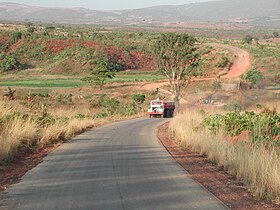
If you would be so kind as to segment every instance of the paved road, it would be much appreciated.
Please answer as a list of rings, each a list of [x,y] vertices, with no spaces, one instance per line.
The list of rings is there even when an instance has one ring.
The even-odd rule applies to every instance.
[[[191,179],[187,173],[171,158],[169,154],[156,138],[155,131],[156,126],[163,123],[166,119],[148,118],[127,121],[113,124],[92,130],[76,137],[69,143],[63,145],[46,157],[43,162],[26,174],[19,183],[6,190],[0,201],[1,209],[45,210],[60,209],[118,210],[150,209],[155,210],[204,209],[226,209],[226,207],[211,194]]]

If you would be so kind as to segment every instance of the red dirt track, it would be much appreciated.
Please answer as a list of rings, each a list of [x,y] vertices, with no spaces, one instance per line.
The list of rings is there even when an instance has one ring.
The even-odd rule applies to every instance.
[[[217,44],[213,45],[212,46],[219,48],[221,48],[226,49],[233,52],[236,56],[237,58],[227,75],[221,77],[224,78],[233,78],[238,77],[248,71],[251,67],[251,61],[250,54],[246,51],[237,47],[232,46],[228,45]]]
[[[236,57],[236,59],[227,74],[221,77],[222,78],[228,79],[232,78],[236,78],[247,72],[252,67],[250,54],[246,51],[237,47],[223,44],[208,44],[216,48],[219,48],[228,50],[232,52]],[[168,85],[168,81],[163,81],[165,82],[160,82],[145,84],[147,85],[142,86],[142,89],[149,90],[154,90],[163,86]],[[217,78],[215,77],[209,77],[207,78],[193,78],[192,81],[200,81],[213,80]]]

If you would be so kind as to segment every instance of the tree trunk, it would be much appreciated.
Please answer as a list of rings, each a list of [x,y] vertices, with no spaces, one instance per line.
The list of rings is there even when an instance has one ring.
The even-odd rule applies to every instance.
[[[175,93],[175,95],[174,100],[176,109],[178,109],[180,106],[180,96],[179,95]]]

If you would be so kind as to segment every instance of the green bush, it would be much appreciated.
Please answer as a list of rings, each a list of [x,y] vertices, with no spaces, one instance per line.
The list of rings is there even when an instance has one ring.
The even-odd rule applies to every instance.
[[[222,57],[218,63],[217,62],[217,67],[221,68],[225,68],[229,63],[230,61],[226,56],[222,56]]]
[[[242,79],[248,82],[251,87],[252,87],[262,80],[264,78],[263,73],[258,70],[254,68],[250,70],[245,74],[241,75],[241,79]]]
[[[246,36],[242,39],[243,42],[247,44],[251,44],[253,41],[254,39],[255,38],[250,35],[248,35]]]
[[[18,70],[22,68],[22,64],[20,63],[15,55],[11,54],[7,55],[3,53],[0,53],[0,72],[4,72],[14,70]]]
[[[33,26],[31,26],[27,28],[27,32],[30,33],[34,33],[36,28]]]
[[[126,116],[130,116],[134,115],[138,113],[137,108],[135,104],[136,103],[134,103],[126,105],[122,108],[121,113],[122,115]]]
[[[210,115],[203,120],[201,126],[206,127],[212,132],[216,133],[220,130],[225,131],[227,135],[234,136],[240,135],[242,131],[250,131],[251,138],[251,142],[253,143],[269,145],[280,145],[280,141],[278,138],[280,134],[280,114],[273,110],[265,109],[259,113],[246,111],[245,113],[241,113],[237,111],[228,113],[223,115],[219,114]]]
[[[279,32],[275,31],[275,33],[274,31],[272,35],[274,38],[278,38],[279,36]]]
[[[108,96],[106,96],[102,98],[101,102],[101,106],[108,108],[110,108],[114,109],[118,107],[120,103],[117,99],[106,97]]]
[[[66,105],[67,104],[69,105],[73,103],[72,96],[73,96],[72,94],[68,94],[64,95],[65,94],[59,94],[59,95],[56,99],[56,101],[57,103]]]
[[[212,85],[212,89],[217,90],[221,89],[222,86],[220,81],[217,80],[213,82]]]
[[[22,38],[22,32],[14,32],[11,37],[11,41],[12,43],[10,44],[14,44],[15,43]]]
[[[36,120],[39,125],[39,126],[44,127],[52,125],[55,123],[55,118],[48,113],[46,109],[43,109],[42,113],[39,116],[38,114],[37,120]]]
[[[101,112],[103,113],[99,113],[94,116],[94,118],[98,119],[108,117],[108,113],[107,113]]]
[[[242,109],[242,105],[237,101],[232,101],[228,104],[224,106],[225,110],[232,111],[241,111]]]
[[[132,98],[135,103],[142,104],[145,102],[146,96],[143,94],[134,94],[133,93]]]

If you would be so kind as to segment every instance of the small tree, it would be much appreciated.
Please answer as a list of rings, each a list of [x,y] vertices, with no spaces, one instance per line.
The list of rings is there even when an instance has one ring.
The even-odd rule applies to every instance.
[[[115,77],[115,72],[119,69],[118,65],[108,58],[106,54],[102,52],[95,52],[94,57],[94,58],[91,62],[92,67],[89,69],[91,75],[83,79],[83,80],[93,84],[99,85],[102,88],[105,83],[106,79],[113,79],[111,78]]]
[[[143,104],[145,102],[146,98],[147,97],[143,94],[133,94],[132,97],[134,102],[138,103],[139,104]]]
[[[11,37],[11,41],[13,45],[15,43],[22,38],[22,32],[16,31],[18,32],[14,32]]]
[[[275,31],[275,33],[274,31],[272,35],[274,38],[278,38],[279,36],[279,32]]]
[[[219,80],[215,80],[212,84],[212,89],[216,91],[221,89],[222,87],[222,85],[220,81]]]
[[[251,44],[253,41],[254,39],[255,38],[250,35],[248,35],[244,37],[243,40],[244,43]]]
[[[8,55],[4,54],[5,53],[0,53],[0,72],[4,72],[13,70],[17,70],[21,69],[22,65],[21,64],[18,60],[16,56],[12,54]]]
[[[175,101],[178,106],[180,101],[182,88],[187,86],[190,81],[191,73],[197,68],[192,68],[197,65],[199,57],[196,46],[195,45],[197,41],[194,37],[185,33],[175,34],[177,33],[163,33],[155,44],[155,52],[158,62],[159,67],[162,74],[166,76],[173,91],[175,95]]]
[[[16,90],[12,90],[9,86],[8,88],[8,92],[5,94],[4,95],[6,98],[7,96],[9,100],[14,100],[15,98],[15,94]]]
[[[264,77],[261,71],[258,70],[254,68],[250,70],[245,74],[241,75],[241,79],[242,79],[249,83],[250,87],[252,88],[254,86],[264,78]]]
[[[31,34],[35,32],[36,28],[33,26],[31,26],[27,28],[27,32]]]
[[[225,68],[230,62],[229,58],[227,56],[223,55],[222,56],[216,66],[220,68]]]

